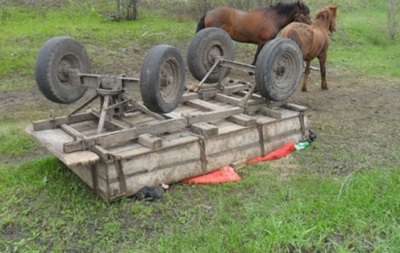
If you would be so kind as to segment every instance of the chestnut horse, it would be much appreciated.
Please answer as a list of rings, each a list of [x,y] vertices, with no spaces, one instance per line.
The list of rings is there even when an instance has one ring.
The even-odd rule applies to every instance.
[[[311,60],[317,57],[319,61],[321,78],[321,87],[324,91],[328,89],[328,85],[326,81],[326,70],[325,65],[327,58],[327,53],[329,45],[329,32],[334,32],[336,29],[336,14],[337,6],[326,6],[320,10],[316,16],[315,22],[314,20],[311,25],[294,22],[282,29],[280,36],[292,39],[298,44],[302,52],[303,58],[306,62],[303,84],[302,85],[302,91],[307,91],[307,80],[310,73],[310,66]]]
[[[254,65],[258,55],[263,46],[270,40],[274,39],[280,30],[291,22],[295,21],[307,23],[311,23],[309,16],[311,10],[302,2],[298,1],[294,3],[279,3],[266,7],[253,10],[247,12],[227,7],[221,7],[211,10],[201,17],[197,25],[197,32],[206,27],[215,27],[223,29],[230,35],[233,40],[240,42],[257,44],[258,46],[253,64]]]

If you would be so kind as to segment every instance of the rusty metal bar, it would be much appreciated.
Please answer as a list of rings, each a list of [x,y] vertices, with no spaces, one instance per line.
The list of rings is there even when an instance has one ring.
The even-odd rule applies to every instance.
[[[101,75],[93,74],[79,73],[80,79],[81,79],[81,83],[85,84],[90,85],[96,86],[98,84],[99,80],[106,78],[112,78],[120,80],[122,82],[122,86],[125,87],[135,86],[139,84],[140,79],[139,78],[120,76],[115,76]]]
[[[219,64],[224,67],[228,67],[230,68],[237,69],[241,70],[246,71],[253,74],[255,73],[255,66],[253,65],[237,62],[224,59],[219,59]]]
[[[196,88],[194,90],[195,92],[199,91],[199,90],[202,86],[205,81],[210,75],[214,69],[218,66],[221,60],[219,59],[217,59],[214,64],[210,69],[208,72],[200,82],[200,83],[195,86]]]

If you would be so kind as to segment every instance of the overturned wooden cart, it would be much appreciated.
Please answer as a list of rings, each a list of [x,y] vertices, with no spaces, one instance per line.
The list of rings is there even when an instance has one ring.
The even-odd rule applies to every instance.
[[[216,28],[208,28],[197,33],[190,42],[186,61],[190,72],[200,82],[194,87],[185,90],[185,63],[178,49],[166,44],[154,46],[145,57],[139,78],[90,74],[90,63],[86,50],[80,43],[69,37],[56,37],[49,40],[42,46],[36,61],[36,81],[43,94],[53,102],[70,104],[82,98],[89,86],[95,89],[95,95],[68,115],[33,122],[27,130],[100,196],[107,201],[133,195],[145,186],[155,186],[173,183],[214,170],[226,165],[240,164],[251,158],[266,154],[290,141],[296,142],[305,138],[307,123],[304,107],[288,103],[288,99],[297,88],[302,70],[301,54],[296,44],[288,39],[276,39],[268,43],[260,53],[256,66],[235,62],[232,41],[224,31]],[[255,82],[228,80],[227,76],[233,68],[253,73]],[[138,101],[126,93],[134,86],[140,86],[142,101]],[[88,106],[99,100],[99,108],[87,110]],[[204,83],[218,83],[204,87]]]

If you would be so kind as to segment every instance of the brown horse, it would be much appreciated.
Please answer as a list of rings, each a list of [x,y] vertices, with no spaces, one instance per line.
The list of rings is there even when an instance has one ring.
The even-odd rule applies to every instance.
[[[327,57],[327,52],[329,45],[329,32],[334,32],[336,29],[336,14],[337,6],[326,6],[319,11],[311,25],[304,24],[295,22],[288,25],[282,30],[280,36],[292,39],[298,44],[302,52],[303,58],[306,62],[303,85],[302,86],[302,91],[307,91],[307,80],[310,73],[310,61],[316,57],[319,59],[321,79],[321,87],[324,91],[328,89],[328,85],[326,81],[326,72],[325,65]]]
[[[302,2],[298,1],[294,3],[279,3],[263,8],[252,10],[247,12],[227,7],[219,7],[208,12],[203,16],[202,16],[197,25],[197,32],[206,27],[215,27],[223,29],[230,35],[233,40],[240,42],[257,44],[258,46],[253,64],[254,65],[258,55],[265,43],[274,38],[283,27],[294,21],[307,23],[311,23],[309,16],[311,10]]]

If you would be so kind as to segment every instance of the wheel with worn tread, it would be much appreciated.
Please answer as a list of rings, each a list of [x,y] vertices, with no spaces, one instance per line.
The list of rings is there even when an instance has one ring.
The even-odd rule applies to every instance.
[[[54,37],[46,41],[41,48],[36,59],[35,74],[36,82],[40,90],[46,98],[56,103],[65,104],[69,104],[74,102],[81,98],[85,94],[87,87],[82,85],[79,80],[74,79],[68,74],[72,68],[82,73],[90,73],[91,66],[87,51],[79,42],[70,37],[64,36],[59,37]]]
[[[184,92],[185,84],[185,68],[184,61],[178,49],[172,46],[163,44],[152,47],[144,59],[141,70],[140,77],[140,89],[142,98],[145,106],[152,111],[158,113],[168,113],[174,110],[178,105]]]
[[[276,38],[265,45],[258,56],[255,71],[255,80],[257,89],[264,98],[274,101],[283,101],[288,99],[296,90],[299,84],[303,69],[303,60],[301,51],[297,44],[292,40],[285,38]]]
[[[219,28],[206,28],[197,32],[190,42],[188,47],[187,60],[188,67],[190,72],[194,78],[200,81],[206,76],[214,64],[218,56],[224,59],[234,61],[234,46],[231,38],[225,31]],[[231,68],[225,68],[218,65],[211,73],[205,81],[205,83],[216,83],[229,74]]]

